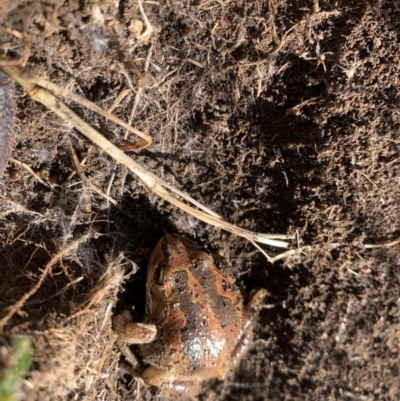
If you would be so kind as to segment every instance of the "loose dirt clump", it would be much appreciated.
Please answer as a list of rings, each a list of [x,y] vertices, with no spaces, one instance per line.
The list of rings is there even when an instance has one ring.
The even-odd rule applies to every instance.
[[[2,2],[0,9],[0,60],[21,60],[30,48],[25,73],[42,77],[88,99],[154,137],[152,147],[130,154],[136,161],[235,224],[251,231],[297,235],[291,246],[298,250],[290,257],[272,265],[246,241],[199,222],[148,192],[124,167],[117,165],[73,128],[15,88],[16,110],[13,153],[0,182],[0,323],[4,342],[22,333],[30,337],[34,350],[32,367],[19,391],[22,398],[33,400],[99,399],[112,400],[160,398],[134,377],[120,358],[111,324],[112,315],[128,305],[143,313],[146,265],[151,250],[164,232],[185,234],[226,259],[246,300],[253,290],[262,287],[268,291],[252,347],[239,366],[224,382],[206,382],[200,400],[395,400],[400,392],[399,370],[400,202],[400,84],[398,76],[400,57],[400,6],[390,0],[337,2],[312,0],[226,1],[144,1],[142,13],[137,0],[116,1],[64,1],[19,0]],[[81,106],[66,100],[71,108],[117,146],[138,139]],[[115,206],[80,179],[71,158],[71,144],[89,180],[115,201]]]

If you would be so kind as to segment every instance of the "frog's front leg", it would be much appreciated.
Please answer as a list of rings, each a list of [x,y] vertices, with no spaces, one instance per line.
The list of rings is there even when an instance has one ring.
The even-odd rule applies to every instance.
[[[142,376],[143,381],[147,384],[161,389],[163,395],[171,399],[184,399],[181,397],[188,397],[190,398],[195,396],[200,392],[201,386],[199,378],[181,375],[175,372],[161,369],[153,366],[149,366],[143,371]]]
[[[121,314],[115,316],[113,320],[114,330],[118,336],[117,340],[117,344],[127,360],[132,364],[133,368],[137,368],[138,364],[138,361],[136,357],[132,352],[129,347],[130,344],[142,344],[151,343],[156,338],[157,332],[156,325],[133,322],[130,312],[128,310],[124,310]]]

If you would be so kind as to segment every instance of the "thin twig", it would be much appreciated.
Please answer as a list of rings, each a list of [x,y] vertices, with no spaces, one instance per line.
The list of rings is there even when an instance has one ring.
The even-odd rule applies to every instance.
[[[26,36],[25,36],[20,32],[7,27],[6,32],[13,35],[19,39],[24,43],[24,52],[23,56],[17,59],[7,60],[9,59],[1,59],[0,61],[0,65],[3,66],[20,66],[24,67],[26,64],[30,56],[31,48],[30,43]]]
[[[138,3],[140,11],[145,23],[146,27],[146,28],[145,32],[141,35],[140,34],[139,40],[143,40],[149,36],[151,35],[154,30],[151,24],[148,19],[143,7],[142,0],[138,0]]]
[[[51,188],[53,187],[48,183],[45,182],[38,174],[33,171],[31,167],[24,163],[18,160],[11,158],[10,157],[10,161],[14,162],[13,163],[18,165],[24,168],[37,180],[46,187]]]
[[[30,301],[25,304],[27,305],[34,305],[41,304],[47,302],[52,299],[58,296],[67,291],[68,288],[78,283],[84,279],[84,277],[82,276],[72,281],[67,284],[61,289],[55,293],[48,297],[44,299],[35,299]]]
[[[47,264],[44,269],[40,278],[36,285],[28,291],[15,303],[11,306],[8,312],[0,321],[0,332],[2,329],[8,321],[17,311],[21,309],[27,300],[35,293],[36,293],[43,283],[45,279],[52,269],[55,264],[71,251],[76,248],[82,243],[92,236],[91,232],[84,235],[75,241],[70,245],[66,248],[60,251],[55,255],[52,258]]]
[[[13,201],[2,195],[0,195],[0,198],[4,200],[6,202],[12,205],[18,212],[43,217],[45,217],[45,215],[41,213],[30,210],[25,208],[25,207],[18,203]],[[4,217],[4,214],[1,216]]]
[[[387,243],[381,244],[364,244],[364,248],[367,249],[385,248],[391,247],[396,245],[400,244],[400,238],[397,239]]]
[[[87,151],[86,157],[85,155],[79,163],[82,168],[86,163],[89,157],[89,154],[92,148],[91,145]],[[77,173],[76,170],[74,170],[68,175],[67,180],[68,181],[73,178],[76,174]]]
[[[70,156],[72,160],[77,173],[85,184],[91,189],[96,192],[114,205],[117,206],[118,204],[119,203],[105,193],[88,179],[85,174],[76,154],[70,142],[69,144],[69,150]]]
[[[136,111],[138,105],[143,91],[143,87],[139,86],[137,90],[131,112],[129,117],[128,124],[130,125],[132,122],[135,115]],[[152,53],[153,45],[151,44],[150,48],[149,48],[145,63],[144,69],[144,73],[145,75],[148,70]],[[127,139],[128,133],[127,131],[124,136],[124,139]]]
[[[309,24],[316,20],[320,18],[322,19],[326,19],[332,16],[338,16],[342,13],[341,12],[337,10],[332,10],[334,11],[321,11],[317,13],[312,13],[311,15],[307,15],[294,25],[287,31],[286,31],[277,47],[271,54],[273,55],[277,55],[282,48],[283,46],[292,34],[295,29],[300,26],[303,25]]]

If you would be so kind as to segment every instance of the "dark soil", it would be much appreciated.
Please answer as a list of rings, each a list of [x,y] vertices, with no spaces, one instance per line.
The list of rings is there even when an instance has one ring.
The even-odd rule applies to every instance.
[[[86,140],[74,127],[30,99],[22,89],[16,88],[16,112],[13,153],[0,182],[0,315],[5,342],[17,334],[28,334],[34,347],[34,360],[27,381],[21,384],[21,398],[32,400],[101,400],[160,399],[150,389],[134,380],[129,370],[118,369],[120,356],[111,326],[111,315],[128,303],[143,311],[146,265],[152,248],[165,232],[184,234],[224,257],[246,301],[252,290],[262,287],[268,291],[265,309],[261,310],[253,345],[241,363],[224,382],[206,382],[200,400],[398,400],[400,395],[399,358],[400,222],[400,79],[400,4],[396,1],[240,0],[144,1],[144,9],[155,30],[147,41],[137,41],[132,20],[143,20],[136,0],[13,0],[6,0],[0,5],[0,47],[3,59],[20,59],[27,40],[32,50],[24,72],[43,77],[106,108],[116,106],[113,112],[139,129],[148,131],[155,140],[150,148],[130,154],[139,163],[240,227],[264,233],[297,234],[291,247],[299,252],[272,265],[249,242],[195,220],[146,190],[136,178]],[[66,99],[65,103],[115,144],[123,143],[125,131]],[[90,189],[74,172],[68,145],[73,147],[90,181],[116,200],[116,207]],[[40,183],[24,166],[29,166],[47,185]],[[141,91],[134,113],[135,96]],[[267,248],[273,255],[280,250]]]

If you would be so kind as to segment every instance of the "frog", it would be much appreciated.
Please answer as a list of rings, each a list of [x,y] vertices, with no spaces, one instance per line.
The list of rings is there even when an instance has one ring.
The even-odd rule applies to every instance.
[[[188,238],[175,234],[167,234],[157,244],[150,258],[146,282],[146,304],[143,322],[134,322],[129,311],[126,310],[114,317],[113,322],[119,347],[126,358],[136,369],[139,365],[138,359],[128,347],[132,344],[136,344],[142,359],[141,378],[147,385],[158,388],[162,396],[168,399],[191,399],[200,393],[203,381],[211,379],[223,380],[232,369],[236,367],[251,343],[254,324],[266,293],[263,289],[257,291],[246,307],[233,277],[220,271],[217,267],[212,256],[204,249]]]

